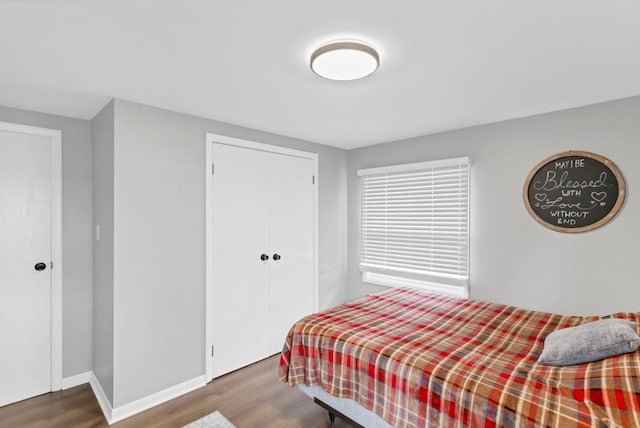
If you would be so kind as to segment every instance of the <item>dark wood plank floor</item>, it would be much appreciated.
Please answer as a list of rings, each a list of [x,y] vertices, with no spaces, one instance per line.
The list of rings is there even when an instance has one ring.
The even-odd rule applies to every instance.
[[[180,427],[219,409],[237,428],[268,427],[292,427],[325,428],[330,426],[327,412],[318,406],[308,397],[300,391],[278,382],[276,373],[279,356],[275,356],[216,379],[204,387],[112,425],[117,428],[148,427]],[[108,427],[97,402],[89,385],[85,384],[71,389],[47,394],[0,408],[0,428],[26,427]],[[347,423],[337,420],[335,426],[339,428],[347,427]]]

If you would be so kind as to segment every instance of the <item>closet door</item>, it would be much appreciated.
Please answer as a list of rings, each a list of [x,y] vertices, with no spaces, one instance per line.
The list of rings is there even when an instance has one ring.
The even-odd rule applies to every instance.
[[[271,300],[269,345],[270,353],[274,354],[281,351],[289,329],[297,320],[313,312],[313,254],[314,206],[313,191],[314,181],[312,160],[298,157],[276,155],[272,161],[272,171],[269,186],[271,191],[270,204],[270,246],[272,251],[270,291]]]
[[[213,153],[215,164],[215,173],[213,177],[213,291],[212,295],[214,356],[213,373],[214,378],[269,356],[268,336],[269,308],[269,262],[261,260],[261,254],[269,255],[269,197],[264,176],[269,171],[270,153],[220,144],[213,144]]]
[[[314,161],[308,158],[213,142],[213,159],[215,167],[212,182],[212,280],[212,341],[214,349],[212,364],[212,377],[216,377],[280,352],[289,328],[298,319],[313,312],[314,290]]]

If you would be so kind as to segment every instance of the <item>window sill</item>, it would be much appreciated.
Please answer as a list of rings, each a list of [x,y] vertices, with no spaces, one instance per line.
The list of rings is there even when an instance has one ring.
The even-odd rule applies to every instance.
[[[362,272],[362,281],[368,283],[388,287],[410,287],[438,293],[460,298],[469,298],[469,290],[468,286],[458,286],[410,279],[394,276],[369,272]]]

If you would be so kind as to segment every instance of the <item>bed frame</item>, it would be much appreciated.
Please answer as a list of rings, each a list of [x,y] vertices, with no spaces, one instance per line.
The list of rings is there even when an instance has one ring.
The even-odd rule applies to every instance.
[[[316,404],[328,411],[332,428],[337,417],[353,426],[357,428],[394,428],[378,415],[373,412],[368,410],[353,400],[344,398],[339,398],[331,395],[318,386],[314,387],[310,387],[303,385],[296,385],[300,390],[313,399]]]
[[[334,427],[336,416],[344,421],[348,423],[355,428],[365,428],[353,420],[322,401],[316,397],[313,402],[328,411],[329,415],[330,423],[332,428]]]

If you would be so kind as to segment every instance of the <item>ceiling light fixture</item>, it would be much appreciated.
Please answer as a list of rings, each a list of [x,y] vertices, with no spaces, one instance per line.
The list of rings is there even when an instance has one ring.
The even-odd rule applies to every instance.
[[[362,78],[367,76],[374,72],[379,66],[379,56],[376,50],[360,42],[352,41],[341,41],[327,44],[315,50],[311,55],[310,64],[312,71],[322,77],[333,80],[353,80]]]

